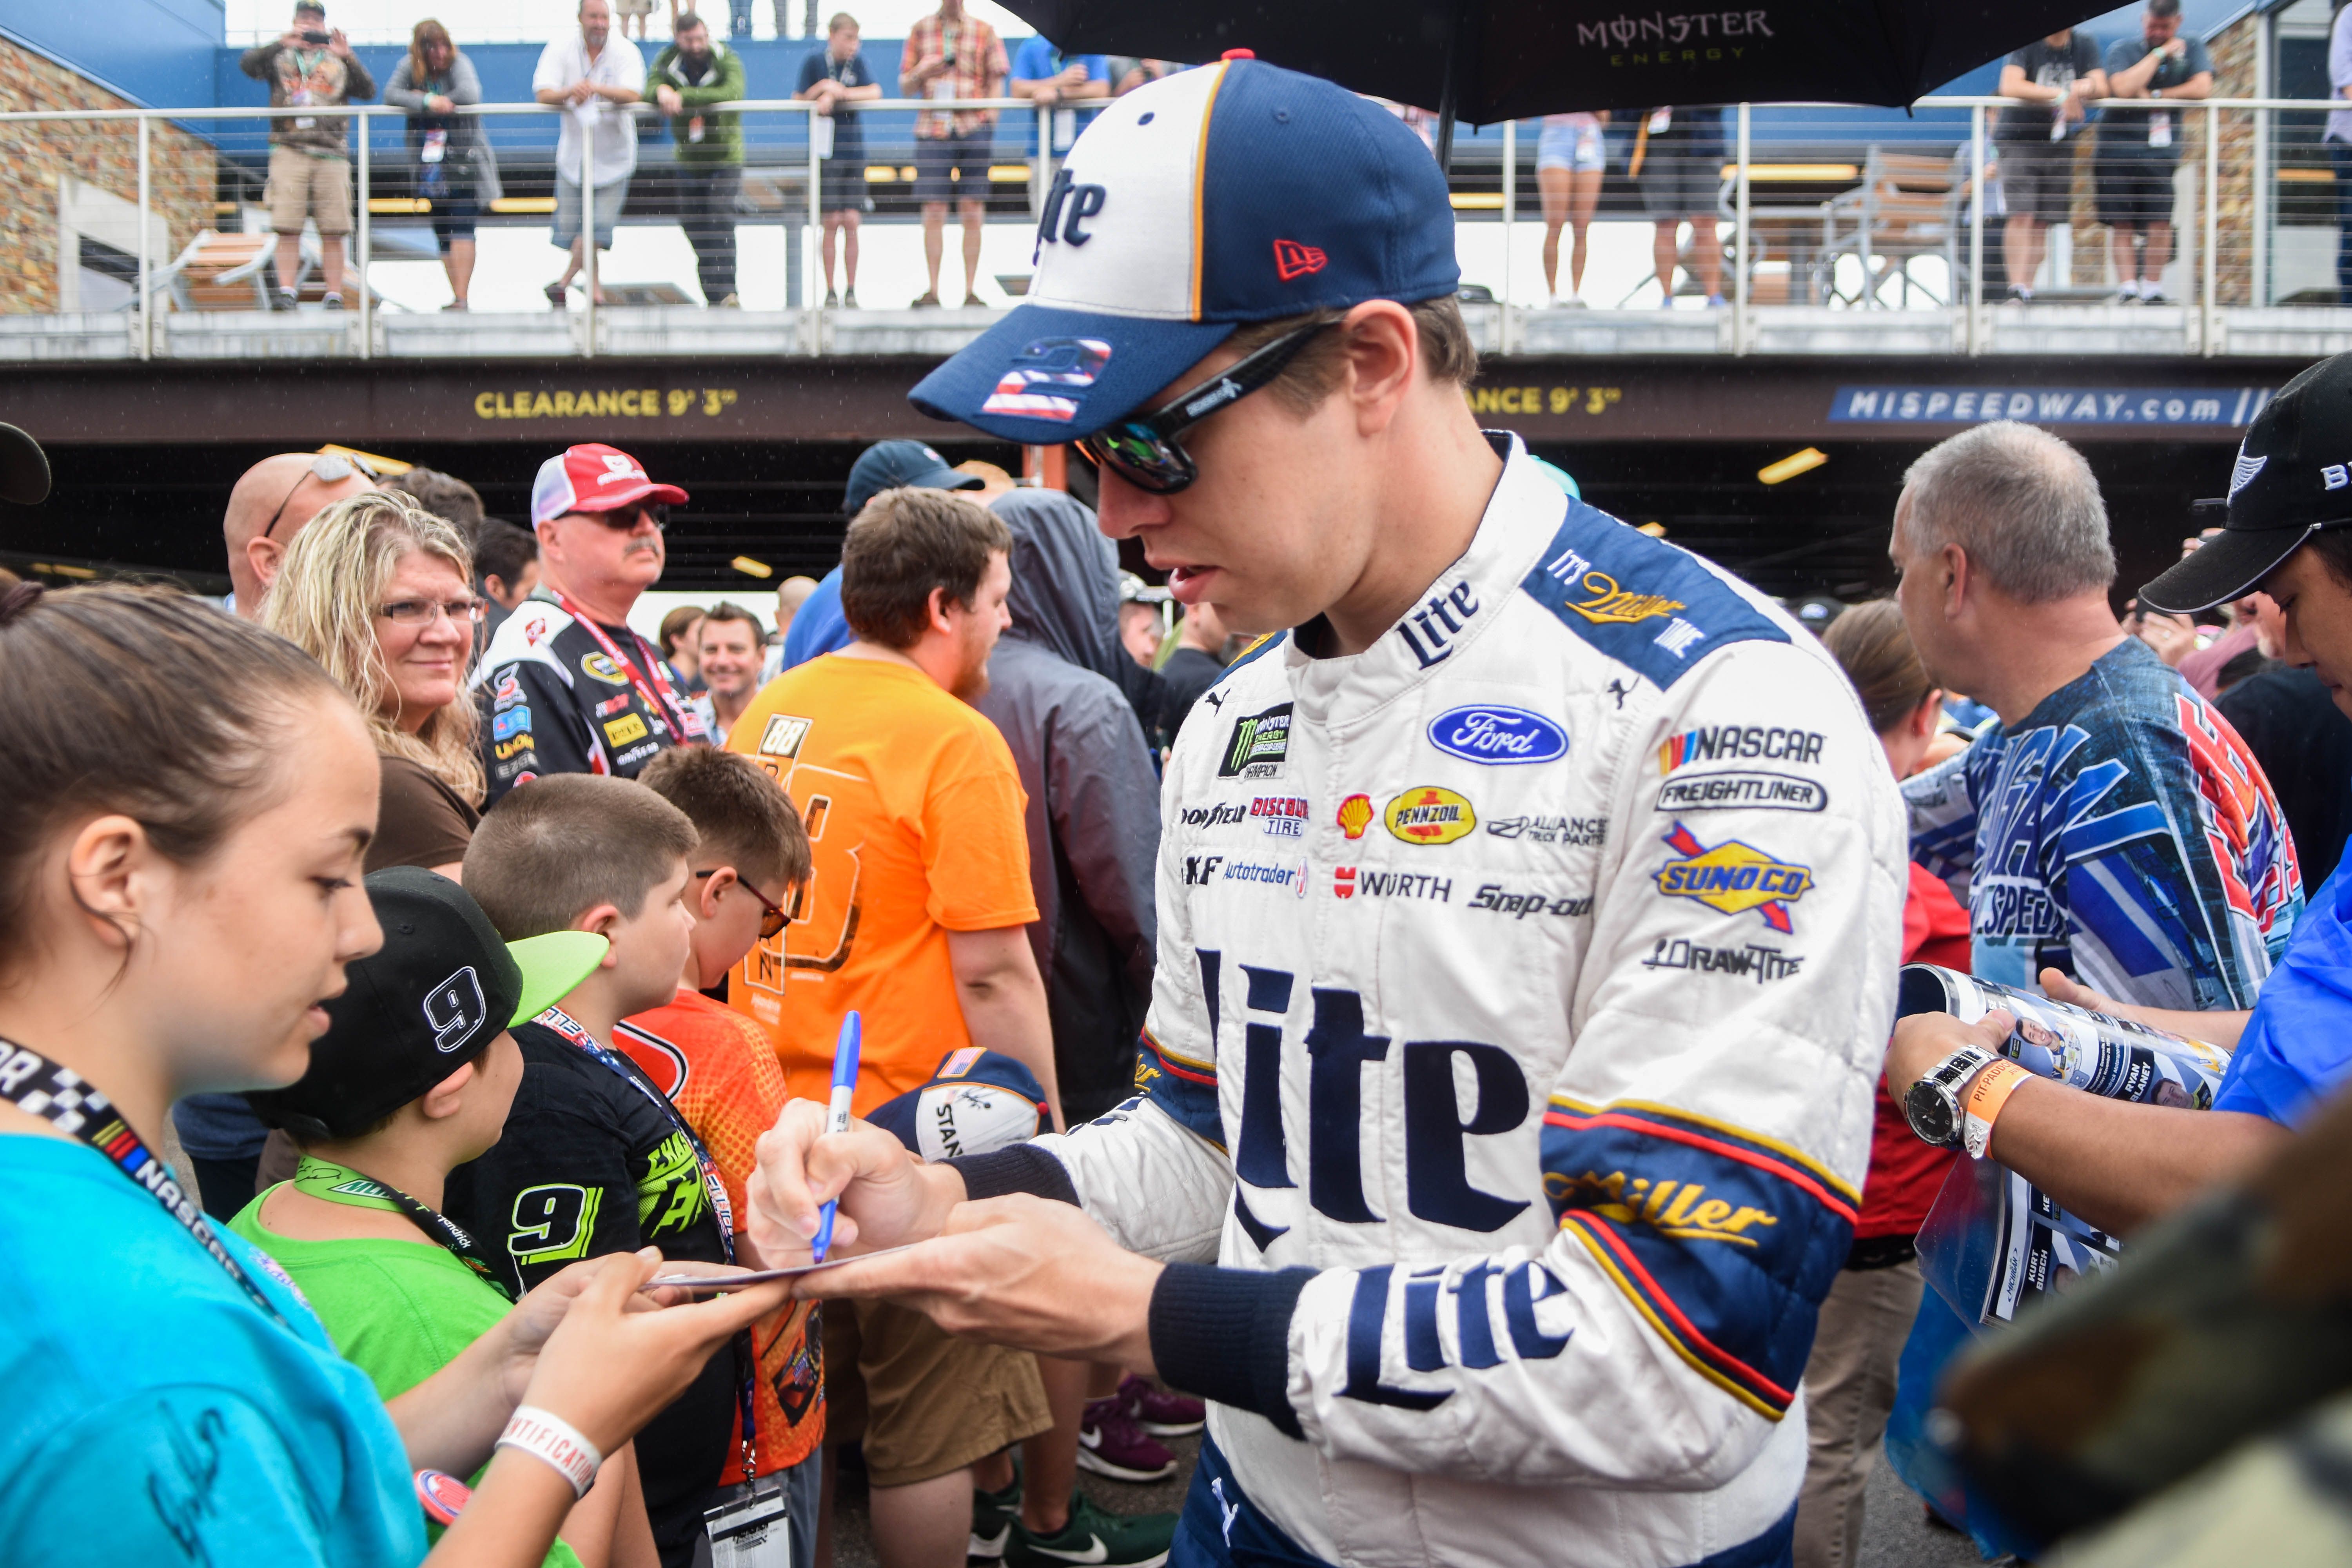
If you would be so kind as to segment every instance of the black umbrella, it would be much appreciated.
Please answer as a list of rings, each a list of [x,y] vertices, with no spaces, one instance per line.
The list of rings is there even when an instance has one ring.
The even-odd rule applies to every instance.
[[[1456,118],[1479,125],[1545,113],[1745,101],[1817,101],[1902,106],[1986,61],[2084,18],[2084,0],[1676,0],[1651,8],[1591,0],[1005,0],[1010,8],[1066,52],[1108,53],[1199,62],[1241,47],[1269,62],[1326,78],[1356,90],[1440,110],[1442,158]]]

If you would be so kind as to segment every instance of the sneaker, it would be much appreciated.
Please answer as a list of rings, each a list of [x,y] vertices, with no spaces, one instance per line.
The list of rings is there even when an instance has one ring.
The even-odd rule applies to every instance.
[[[854,309],[858,308],[858,303],[854,287],[850,287],[844,291],[842,302],[844,308]]]
[[[2144,283],[2139,299],[2141,303],[2150,305],[2168,304],[2172,302],[2154,282]]]
[[[718,301],[717,308],[725,309],[740,309],[740,296],[736,293],[731,292]]]
[[[1174,1475],[1178,1463],[1171,1451],[1145,1433],[1117,1394],[1087,1403],[1083,1415],[1076,1459],[1079,1467],[1113,1479],[1140,1483],[1160,1480]]]
[[[331,311],[342,311],[345,308],[343,298],[339,292],[328,292],[323,296],[322,304],[324,309]]]
[[[829,289],[825,293],[823,303],[823,309],[835,309],[839,307],[839,295],[834,290]]]
[[[1116,1395],[1144,1433],[1159,1437],[1187,1436],[1203,1429],[1205,1410],[1202,1401],[1162,1389],[1139,1376],[1129,1374],[1119,1384]]]
[[[1157,1568],[1168,1559],[1178,1518],[1173,1512],[1127,1517],[1109,1513],[1081,1492],[1073,1492],[1069,1519],[1063,1531],[1052,1535],[1033,1535],[1015,1516],[1011,1524],[1009,1542],[1003,1554],[1006,1568],[1064,1568],[1069,1564],[1102,1565],[1106,1568]]]
[[[1579,294],[1572,294],[1556,301],[1559,308],[1572,309],[1589,309],[1588,302]]]
[[[543,292],[551,307],[560,310],[564,309],[567,303],[568,289],[564,284],[558,282],[551,282],[544,287]]]
[[[292,311],[298,308],[299,297],[295,289],[281,287],[269,294],[270,309],[274,311]]]
[[[2012,285],[2008,288],[2003,302],[2021,305],[2031,303],[2032,296],[2030,288]]]
[[[1711,294],[1706,297],[1706,309],[1711,310],[1720,310],[1727,308],[1727,301],[1725,296],[1718,294]]]
[[[1003,1489],[993,1492],[974,1489],[972,1523],[968,1544],[968,1557],[992,1560],[1003,1559],[1017,1520],[1024,1492],[1016,1455],[1014,1479]]]

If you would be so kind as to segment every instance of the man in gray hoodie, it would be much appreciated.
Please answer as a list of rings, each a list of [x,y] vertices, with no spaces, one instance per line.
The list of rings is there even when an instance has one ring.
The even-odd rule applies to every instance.
[[[1011,628],[1001,637],[989,663],[989,691],[976,704],[1005,734],[1026,793],[1031,877],[1041,918],[1028,930],[1046,990],[1063,1104],[1072,1124],[1090,1120],[1129,1096],[1156,952],[1154,872],[1159,845],[1158,780],[1137,714],[1113,677],[1125,657],[1118,647],[1116,558],[1084,504],[1059,491],[1016,489],[991,504],[1012,531]]]

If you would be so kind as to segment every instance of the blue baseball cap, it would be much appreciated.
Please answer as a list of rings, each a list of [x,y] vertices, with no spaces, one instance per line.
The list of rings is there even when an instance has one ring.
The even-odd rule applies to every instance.
[[[1230,58],[1143,86],[1104,109],[1076,141],[1048,194],[1037,229],[1034,275],[1024,304],[914,387],[909,398],[921,411],[1024,444],[1067,443],[1129,415],[1222,342],[1240,325],[1385,299],[1409,303],[1453,294],[1459,285],[1453,214],[1444,175],[1419,137],[1382,107],[1328,81],[1247,58]]]
[[[929,1161],[987,1152],[1031,1139],[1046,1126],[1047,1109],[1042,1086],[1027,1067],[1011,1056],[968,1046],[948,1053],[938,1065],[931,1080],[877,1107],[866,1120],[898,1136],[909,1150]]]
[[[979,477],[956,471],[937,450],[925,443],[906,438],[881,441],[866,448],[853,464],[845,490],[845,511],[854,518],[875,495],[892,488],[923,488],[955,490],[982,488],[984,481]]]

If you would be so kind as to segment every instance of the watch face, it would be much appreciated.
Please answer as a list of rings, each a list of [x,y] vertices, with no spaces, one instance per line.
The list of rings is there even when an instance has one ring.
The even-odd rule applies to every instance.
[[[1927,1141],[1940,1146],[1950,1144],[1953,1141],[1957,1124],[1957,1106],[1952,1097],[1932,1079],[1923,1079],[1913,1084],[1906,1093],[1905,1107],[1906,1117],[1915,1132]]]

